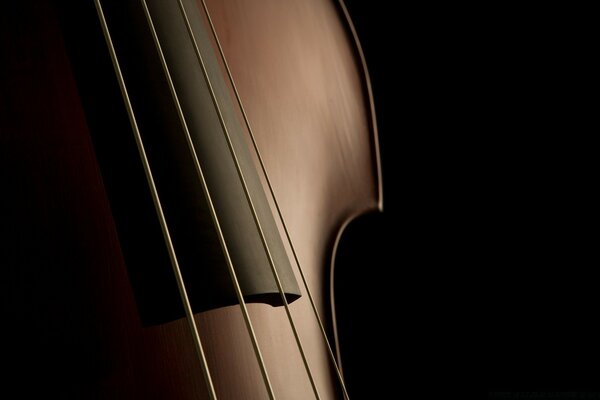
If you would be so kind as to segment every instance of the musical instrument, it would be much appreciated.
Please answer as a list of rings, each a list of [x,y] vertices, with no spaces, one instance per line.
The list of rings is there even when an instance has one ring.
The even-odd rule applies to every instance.
[[[24,396],[45,394],[60,398],[229,399],[330,399],[347,397],[336,344],[335,319],[331,287],[335,249],[345,226],[358,215],[382,208],[381,177],[373,103],[364,60],[343,3],[321,0],[292,1],[272,0],[152,0],[68,2],[48,1],[3,3],[1,16],[0,157],[2,176],[2,273],[4,360],[10,370],[5,385]]]

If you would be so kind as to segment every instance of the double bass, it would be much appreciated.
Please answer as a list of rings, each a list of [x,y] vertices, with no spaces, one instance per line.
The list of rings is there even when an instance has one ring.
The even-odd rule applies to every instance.
[[[340,361],[332,292],[333,262],[342,231],[356,216],[382,208],[381,176],[373,100],[364,59],[343,2],[320,0],[295,1],[267,0],[94,0],[77,2],[44,0],[29,2],[4,2],[0,15],[0,151],[2,258],[3,361],[8,372],[2,379],[6,391],[25,397],[41,395],[59,398],[142,399],[322,399],[349,398]]]

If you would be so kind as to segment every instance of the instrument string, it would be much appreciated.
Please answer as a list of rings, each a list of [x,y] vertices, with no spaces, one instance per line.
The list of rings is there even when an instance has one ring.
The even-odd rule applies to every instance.
[[[100,0],[94,0],[102,29],[109,51],[113,66],[124,102],[126,106],[128,117],[132,128],[136,143],[142,162],[143,167],[150,189],[153,201],[164,238],[172,266],[190,330],[192,336],[195,349],[199,359],[210,399],[215,400],[217,399],[210,371],[189,300],[168,226],[164,213],[145,148],[139,129],[115,49]]]
[[[254,150],[256,152],[259,163],[278,215],[283,227],[286,238],[290,246],[295,263],[297,266],[304,286],[323,338],[326,344],[330,359],[333,364],[345,398],[349,399],[342,374],[331,346],[317,308],[301,265],[287,226],[283,217],[283,214],[266,168],[254,134],[234,79],[229,66],[205,1],[203,0],[201,2],[207,17],[210,27],[230,82],[237,102],[240,108],[244,121],[249,133]]]
[[[186,11],[184,6],[182,0],[178,0],[180,8],[186,24],[191,41],[192,40],[197,57],[199,61],[216,110],[230,151],[236,166],[237,173],[243,186],[246,199],[251,209],[254,221],[259,231],[262,243],[268,258],[271,269],[277,286],[282,299],[287,317],[298,347],[314,393],[317,399],[321,399],[319,393],[297,329],[290,310],[288,302],[271,253],[261,224],[259,219],[242,170],[234,147],[213,87],[210,81],[204,60],[197,43]],[[207,18],[210,20],[210,15],[203,0],[202,1]],[[214,30],[211,23],[211,27],[214,35]]]
[[[192,141],[191,135],[174,85],[152,18],[147,5],[146,0],[142,0],[142,4],[159,57],[180,119],[188,146],[193,158],[196,170],[201,182],[203,191],[206,196],[212,219],[218,234],[220,245],[225,256],[227,265],[242,312],[248,332],[250,336],[255,354],[258,361],[266,388],[270,399],[275,399],[273,390],[258,343],[246,305],[244,300],[242,291],[234,269],[232,260],[219,221],[205,177]]]

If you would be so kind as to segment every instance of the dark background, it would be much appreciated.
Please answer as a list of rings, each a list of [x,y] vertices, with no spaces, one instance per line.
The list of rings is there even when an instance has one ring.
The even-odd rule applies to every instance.
[[[385,213],[367,218],[350,228],[337,261],[351,267],[335,269],[344,368],[352,398],[385,398],[385,393],[420,392],[419,398],[430,398],[432,391],[448,394],[493,391],[593,391],[599,389],[598,298],[595,245],[594,154],[584,116],[591,108],[586,95],[589,28],[585,10],[573,10],[546,4],[490,4],[483,6],[398,5],[394,2],[346,0],[362,43],[373,84],[382,153]]]
[[[447,356],[449,350],[464,346],[456,342],[457,330],[464,330],[459,318],[465,310],[458,308],[458,297],[464,294],[457,284],[468,268],[462,240],[465,229],[465,204],[457,205],[462,201],[472,201],[463,193],[465,178],[461,171],[465,163],[464,152],[456,150],[466,145],[465,121],[455,113],[461,100],[460,78],[454,75],[452,66],[461,56],[455,53],[461,44],[441,34],[441,26],[435,26],[433,10],[418,10],[383,2],[346,1],[364,51],[373,87],[379,132],[383,177],[384,213],[365,217],[351,225],[342,240],[338,254],[335,287],[343,366],[351,399],[401,397],[434,398],[433,391],[443,390],[464,360]]]

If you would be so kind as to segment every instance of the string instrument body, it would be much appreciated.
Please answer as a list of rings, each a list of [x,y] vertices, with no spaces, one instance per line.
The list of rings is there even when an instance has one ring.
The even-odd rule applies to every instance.
[[[4,363],[9,369],[2,382],[25,397],[49,393],[58,398],[195,399],[209,398],[200,362],[173,286],[159,293],[162,272],[157,272],[148,287],[153,264],[167,264],[163,242],[132,134],[131,125],[94,5],[45,0],[2,5],[0,16],[0,169],[2,224],[2,295]],[[334,354],[336,350],[331,282],[336,244],[346,224],[360,214],[381,208],[381,187],[375,123],[366,70],[342,6],[332,1],[212,0],[205,2],[220,42],[211,36],[209,20],[201,1],[184,2],[203,31],[215,75],[222,74],[222,99],[237,127],[265,198],[287,257],[293,259],[268,188],[270,182],[305,278],[293,261],[289,264],[301,295],[289,304],[314,382],[310,379],[284,308],[249,298],[247,308],[275,397],[289,399],[315,398],[315,387],[322,399],[342,398],[342,389],[303,282],[308,284]],[[269,394],[239,305],[196,307],[194,316],[218,399],[265,399]],[[197,232],[185,225],[191,220],[211,221],[208,215],[176,215],[177,201],[199,187],[194,174],[193,190],[184,186],[193,170],[184,159],[165,158],[159,193],[173,204],[169,221],[185,234]],[[137,3],[106,1],[107,19],[114,32],[141,29],[147,53],[157,52]],[[139,86],[163,86],[159,107],[172,101],[157,57]],[[212,283],[195,282],[195,270],[204,264],[192,262],[185,272],[193,306]],[[165,1],[147,1],[168,52]],[[175,248],[207,248],[208,259],[223,256],[217,242],[179,240]],[[150,148],[150,161],[160,160],[160,140]],[[245,112],[261,157],[253,150],[251,132],[243,121]],[[130,24],[113,22],[131,15],[140,17]],[[169,182],[176,182],[179,192],[169,195]],[[226,78],[229,66],[236,87]],[[221,45],[228,65],[218,56]],[[244,111],[235,101],[237,89]],[[136,78],[128,74],[132,89]],[[262,159],[267,175],[258,167]],[[32,378],[37,384],[22,385]],[[224,152],[216,158],[231,156]]]

